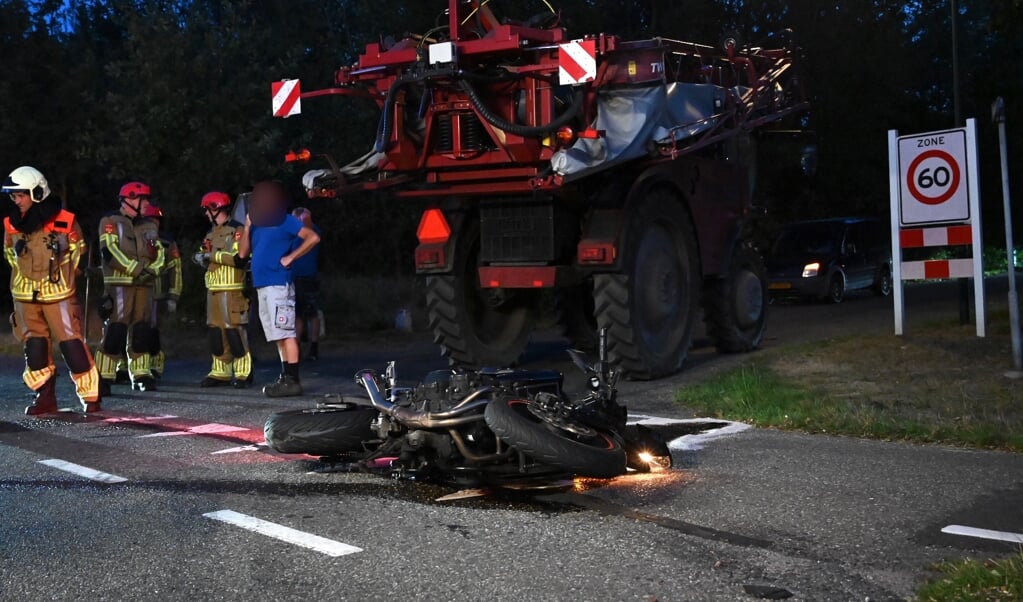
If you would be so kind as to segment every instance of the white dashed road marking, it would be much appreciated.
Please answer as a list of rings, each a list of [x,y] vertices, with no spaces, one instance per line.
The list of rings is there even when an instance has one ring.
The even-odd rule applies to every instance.
[[[128,479],[62,460],[56,459],[40,460],[39,463],[92,480],[99,482],[111,484],[126,482]]]
[[[253,451],[262,451],[269,448],[265,442],[262,442],[251,445],[240,446],[234,447],[212,452],[210,455],[216,455],[234,453],[239,453]]]
[[[234,525],[241,528],[334,557],[338,557],[363,551],[357,547],[304,532],[227,509],[204,514],[204,517]]]
[[[942,533],[985,539],[1002,541],[1019,544],[1023,544],[1023,534],[976,528],[960,525],[948,525],[941,530]]]

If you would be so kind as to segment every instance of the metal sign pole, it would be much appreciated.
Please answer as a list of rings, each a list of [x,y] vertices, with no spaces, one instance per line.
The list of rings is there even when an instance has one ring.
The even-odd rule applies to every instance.
[[[976,332],[978,337],[985,337],[986,327],[986,320],[983,265],[983,243],[981,227],[979,172],[977,146],[976,119],[970,117],[966,124],[966,152],[971,220],[971,225],[973,229],[973,241],[972,245],[974,292],[976,323]]]
[[[1005,104],[1003,97],[998,97],[992,105],[992,121],[998,125],[999,135],[1003,201],[1007,257],[1009,290],[1008,297],[1010,324],[1014,365],[1016,371],[1023,371],[1023,352],[1021,348],[1020,315],[1015,274],[1014,240],[1012,226],[1006,132]]]
[[[904,335],[904,302],[902,272],[902,257],[899,233],[900,229],[900,210],[899,212],[901,178],[899,167],[898,134],[897,130],[889,130],[888,141],[890,193],[891,233],[891,266],[893,290],[894,314],[894,334],[898,336]]]

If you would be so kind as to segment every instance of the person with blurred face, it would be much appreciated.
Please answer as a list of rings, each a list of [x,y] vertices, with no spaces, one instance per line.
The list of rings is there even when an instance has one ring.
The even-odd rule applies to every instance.
[[[269,397],[293,396],[303,394],[298,371],[299,352],[296,327],[295,292],[291,267],[296,259],[306,254],[319,243],[320,238],[312,228],[308,227],[288,212],[290,197],[285,187],[277,181],[265,181],[257,184],[251,193],[249,209],[239,246],[239,256],[245,258],[251,256],[251,268],[253,284],[257,292],[260,320],[268,341],[276,343],[282,366],[281,374],[277,381],[263,387],[263,393]]]
[[[106,321],[102,341],[95,355],[101,379],[101,393],[107,395],[115,378],[119,361],[126,358],[132,389],[140,391],[155,390],[155,382],[151,370],[152,327],[151,322],[152,301],[155,280],[166,262],[166,252],[160,241],[156,223],[144,215],[150,203],[151,190],[147,184],[140,182],[129,182],[121,187],[118,197],[119,209],[103,217],[99,224],[100,246],[104,283],[110,314]]]
[[[296,260],[292,266],[296,293],[297,337],[301,344],[304,332],[309,342],[309,353],[303,356],[300,352],[300,359],[315,361],[319,359],[319,335],[321,326],[319,301],[320,283],[318,260],[320,247],[318,245]],[[313,222],[311,212],[303,207],[297,207],[291,214],[301,220],[304,226],[311,228],[320,236],[321,232]]]
[[[44,175],[30,165],[14,169],[3,183],[2,190],[8,194],[14,206],[9,216],[4,219],[4,255],[11,268],[10,288],[14,303],[11,322],[15,332],[23,344],[26,364],[22,379],[35,393],[35,401],[24,410],[29,416],[57,412],[56,374],[51,345],[53,339],[57,340],[85,413],[101,410],[101,398],[97,369],[82,334],[82,311],[77,296],[76,282],[80,261],[87,249],[83,234],[74,214],[62,208],[62,202],[51,192]]]

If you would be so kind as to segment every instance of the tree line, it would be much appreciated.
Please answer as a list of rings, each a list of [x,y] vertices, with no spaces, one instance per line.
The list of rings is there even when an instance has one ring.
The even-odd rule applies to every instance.
[[[443,20],[444,0],[81,0],[0,0],[0,60],[6,90],[0,97],[0,169],[5,173],[22,163],[37,166],[49,177],[52,186],[89,225],[117,206],[116,191],[124,181],[138,179],[150,183],[174,233],[185,242],[197,240],[207,227],[197,205],[202,193],[217,188],[236,195],[262,177],[298,177],[281,159],[288,149],[304,146],[331,151],[342,161],[363,154],[372,143],[377,110],[363,101],[340,97],[305,103],[301,117],[278,121],[270,116],[269,82],[284,78],[301,78],[308,87],[329,87],[335,68],[354,62],[364,45],[383,36],[427,31]],[[948,1],[838,0],[550,0],[573,36],[604,31],[628,38],[659,36],[716,44],[723,31],[736,31],[749,45],[771,45],[773,31],[794,30],[812,109],[809,121],[819,153],[817,176],[765,191],[763,202],[776,219],[859,213],[885,214],[887,208],[887,129],[911,132],[953,127],[951,6]],[[1023,55],[1023,3],[1019,0],[958,0],[961,115],[979,119],[987,233],[1001,231],[996,137],[988,115],[991,101],[999,94],[1007,99],[1011,149],[1018,154],[1023,138],[1023,70],[1016,58]],[[358,273],[409,273],[417,208],[387,199],[365,198],[311,208],[327,234],[327,267]],[[544,2],[490,1],[496,13],[521,18],[547,10]]]

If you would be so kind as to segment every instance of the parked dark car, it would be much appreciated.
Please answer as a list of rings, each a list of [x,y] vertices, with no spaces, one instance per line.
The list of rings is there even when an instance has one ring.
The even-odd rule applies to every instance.
[[[769,289],[773,297],[790,296],[813,297],[840,304],[847,291],[870,288],[878,295],[887,296],[892,290],[890,233],[888,224],[874,218],[834,218],[793,223],[786,226],[775,241],[765,262],[768,274]]]

